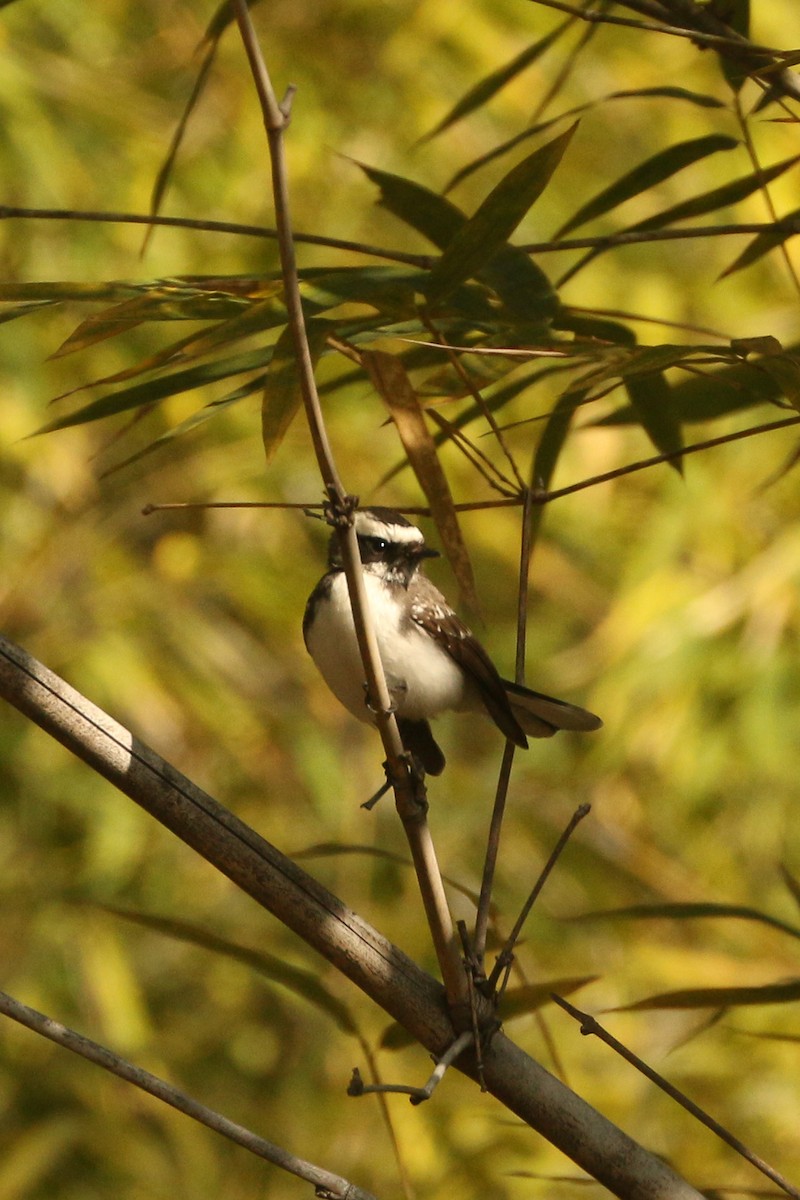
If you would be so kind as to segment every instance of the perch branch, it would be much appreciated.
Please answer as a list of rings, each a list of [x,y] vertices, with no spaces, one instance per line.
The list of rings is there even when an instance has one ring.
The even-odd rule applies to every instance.
[[[307,337],[293,240],[284,139],[295,88],[290,87],[282,103],[278,103],[245,0],[235,0],[235,14],[260,103],[268,142],[277,233],[289,325],[291,329],[307,420],[322,478],[335,518],[359,648],[365,672],[369,699],[386,754],[387,768],[416,869],[423,902],[449,1001],[454,1010],[464,1004],[466,985],[452,921],[425,812],[424,792],[403,747],[385,676],[367,598],[353,518],[354,499],[345,493],[330,445],[317,389]]]
[[[439,1059],[453,1043],[453,1031],[441,985],[316,881],[130,733],[24,651],[0,636],[0,694],[163,824],[322,955]],[[499,1032],[484,1051],[483,1069],[486,1088],[507,1107],[622,1200],[701,1200],[700,1193],[590,1106]],[[455,1068],[474,1079],[478,1074],[470,1051],[462,1053]]]

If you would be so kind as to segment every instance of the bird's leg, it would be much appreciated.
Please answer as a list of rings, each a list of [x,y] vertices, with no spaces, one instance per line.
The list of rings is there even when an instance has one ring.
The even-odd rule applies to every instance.
[[[400,774],[392,772],[388,760],[382,764],[386,774],[386,779],[384,783],[372,797],[361,805],[362,809],[371,810],[377,803],[390,789],[407,784],[410,775],[414,785],[414,793],[417,798],[421,809],[426,811],[428,806],[425,797],[426,793],[424,785],[425,771],[421,763],[410,751],[406,750],[401,757],[409,770]]]

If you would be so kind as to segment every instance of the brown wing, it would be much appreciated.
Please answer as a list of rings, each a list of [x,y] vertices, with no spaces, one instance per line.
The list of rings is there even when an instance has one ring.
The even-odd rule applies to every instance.
[[[411,606],[411,619],[434,638],[462,669],[476,687],[489,714],[502,732],[518,746],[527,748],[527,740],[524,732],[511,710],[503,682],[489,656],[470,630],[447,604],[440,592],[422,575],[418,580],[421,596]]]

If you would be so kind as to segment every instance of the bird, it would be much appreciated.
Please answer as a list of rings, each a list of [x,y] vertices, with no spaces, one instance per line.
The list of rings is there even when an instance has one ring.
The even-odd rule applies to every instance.
[[[356,509],[353,517],[365,586],[387,684],[403,745],[427,775],[439,776],[445,768],[445,757],[431,730],[429,721],[445,711],[485,713],[515,745],[527,749],[529,738],[550,737],[559,730],[594,731],[603,724],[592,712],[501,678],[486,650],[422,569],[424,561],[440,554],[427,546],[421,530],[393,508],[375,506]],[[364,670],[358,646],[338,536],[335,531],[330,540],[327,570],[309,596],[302,623],[305,646],[332,693],[355,718],[374,724],[374,714],[368,706]]]

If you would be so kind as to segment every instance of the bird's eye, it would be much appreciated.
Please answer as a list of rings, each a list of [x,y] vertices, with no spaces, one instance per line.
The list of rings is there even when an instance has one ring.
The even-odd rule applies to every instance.
[[[361,550],[361,556],[363,561],[373,561],[383,556],[391,544],[388,540],[377,536],[359,535],[358,539]]]

